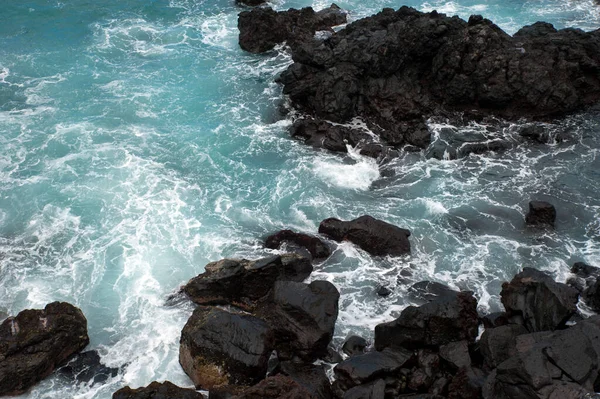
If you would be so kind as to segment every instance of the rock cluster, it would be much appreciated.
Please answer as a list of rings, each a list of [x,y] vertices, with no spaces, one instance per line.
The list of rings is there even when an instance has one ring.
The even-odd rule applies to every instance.
[[[289,96],[292,106],[306,115],[306,119],[297,121],[292,128],[292,134],[305,140],[311,145],[344,152],[347,144],[364,147],[366,154],[379,155],[386,146],[396,147],[408,145],[424,148],[432,141],[424,121],[431,116],[451,117],[458,114],[462,117],[478,119],[491,115],[514,120],[523,118],[549,120],[597,103],[600,98],[600,31],[587,32],[577,29],[556,30],[552,25],[540,22],[524,27],[511,37],[490,21],[475,14],[467,21],[435,12],[423,13],[408,7],[403,7],[398,10],[386,9],[375,15],[355,21],[345,28],[321,38],[314,37],[314,11],[292,10],[277,13],[269,9],[255,9],[239,15],[240,47],[253,52],[263,52],[284,41],[290,43],[294,62],[279,78],[285,94]],[[507,148],[507,143],[497,136],[493,139],[465,145],[476,146],[467,152],[479,152]],[[360,129],[334,124],[347,122],[356,117],[361,117],[378,137],[374,138]],[[523,132],[524,137],[547,141],[545,129],[531,128]]]

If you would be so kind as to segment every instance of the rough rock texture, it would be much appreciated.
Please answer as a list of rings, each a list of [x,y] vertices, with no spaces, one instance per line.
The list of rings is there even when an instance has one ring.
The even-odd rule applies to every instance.
[[[133,389],[128,386],[120,389],[113,394],[112,399],[203,399],[206,397],[193,389],[187,389],[179,387],[168,381],[161,383],[154,381],[146,387],[142,387],[137,389]]]
[[[337,241],[349,240],[364,250],[376,256],[390,255],[397,256],[410,253],[409,231],[366,215],[350,221],[343,221],[333,218],[326,219],[321,222],[319,228],[319,233],[327,235]]]
[[[487,378],[483,391],[484,399],[538,398],[583,398],[585,393],[590,394],[597,388],[600,359],[600,318],[593,317],[565,330],[522,335],[517,338],[517,354],[500,364]]]
[[[303,363],[298,363],[286,361],[281,363],[277,371],[277,374],[285,375],[290,378],[303,388],[308,394],[305,398],[325,399],[329,399],[333,398],[333,393],[331,389],[331,385],[323,367],[311,364]]]
[[[534,226],[549,226],[554,227],[554,223],[556,218],[556,211],[555,207],[551,204],[547,202],[543,201],[530,201],[529,204],[529,210],[526,216],[526,224]]]
[[[273,349],[273,333],[265,322],[253,316],[229,312],[222,309],[199,306],[193,313],[184,327],[181,335],[179,360],[182,367],[198,389],[209,389],[229,384],[246,385],[252,385],[265,377],[267,370],[269,357]]]
[[[473,16],[467,21],[434,12],[422,13],[405,6],[398,10],[386,9],[376,15],[356,21],[322,42],[308,37],[293,46],[294,63],[279,78],[294,107],[318,119],[342,123],[360,115],[370,126],[377,125],[384,130],[379,134],[383,142],[395,146],[410,144],[423,147],[429,143],[429,136],[422,131],[423,117],[463,112],[468,116],[494,115],[511,119],[526,117],[547,119],[581,109],[597,102],[600,97],[600,46],[600,31],[586,32],[576,29],[555,30],[550,24],[540,22],[523,28],[512,37],[504,32],[490,21],[479,16]]]
[[[229,399],[321,399],[321,396],[316,396],[309,390],[307,388],[288,376],[282,375],[276,375],[265,379],[254,386],[244,390],[243,393],[226,397]],[[327,399],[327,397],[322,398]]]
[[[47,376],[81,350],[90,342],[87,333],[87,320],[79,309],[70,304],[62,302],[54,302],[49,304],[42,310],[24,310],[15,317],[9,317],[0,326],[0,395],[14,395],[24,392]]]
[[[481,398],[482,392],[482,388],[485,382],[485,376],[482,371],[473,367],[467,366],[461,368],[452,379],[452,380],[448,388],[448,399],[477,399]]]
[[[58,370],[59,373],[78,382],[83,382],[87,383],[92,382],[91,384],[102,383],[118,374],[119,369],[108,367],[103,364],[97,351],[94,351],[81,352],[65,365]]]
[[[325,243],[317,237],[301,233],[297,233],[290,230],[282,230],[270,236],[265,240],[265,248],[278,249],[285,242],[289,242],[301,247],[306,248],[310,253],[312,257],[316,259],[330,257],[331,251],[326,243]]]
[[[347,356],[352,356],[364,353],[366,348],[368,344],[367,340],[359,336],[354,335],[346,339],[342,346],[342,350]]]
[[[538,270],[530,268],[524,268],[522,272],[516,275],[510,283],[506,282],[502,285],[501,300],[507,312],[522,315],[525,327],[531,332],[557,329],[563,327],[570,317],[575,314],[579,294],[577,290],[565,284],[555,282],[550,276]]]
[[[309,276],[313,269],[309,259],[296,254],[286,254],[279,256],[274,256],[253,261],[242,259],[225,259],[206,265],[205,272],[192,279],[184,286],[183,290],[188,297],[197,304],[204,305],[234,304],[242,308],[252,308],[255,301],[268,294],[277,280],[302,281]]]
[[[471,365],[471,360],[469,352],[469,342],[465,340],[453,342],[440,346],[440,349],[439,353],[441,358],[447,362],[453,367],[457,369]]]
[[[253,9],[239,14],[238,22],[240,47],[244,50],[254,53],[261,53],[273,49],[276,45],[287,41],[288,45],[295,47],[297,43],[312,39],[316,31],[331,31],[331,27],[346,23],[346,13],[333,3],[329,8],[316,12],[310,7],[299,10],[295,9],[279,12],[274,11],[270,7]]]
[[[493,369],[506,360],[513,356],[517,353],[516,344],[518,336],[529,333],[526,328],[520,325],[513,324],[485,330],[480,340],[480,350],[484,358],[485,364],[489,369]]]
[[[421,348],[426,347],[436,347],[460,340],[474,341],[478,331],[478,320],[476,308],[477,302],[471,292],[460,292],[452,297],[441,298],[418,307],[410,306],[402,311],[400,317],[391,322],[379,324],[375,328],[375,347],[378,351],[388,347]]]
[[[236,3],[239,4],[253,7],[261,5],[266,3],[266,0],[236,0]]]
[[[386,385],[385,380],[380,379],[368,384],[359,385],[348,390],[344,393],[343,399],[385,399],[385,391]]]
[[[326,281],[314,281],[308,284],[284,281],[280,281],[275,284],[272,296],[261,303],[257,310],[257,315],[267,321],[275,333],[276,347],[280,359],[289,359],[297,355],[305,360],[310,361],[327,355],[328,346],[332,338],[338,314],[338,302],[340,294],[333,284]]]
[[[371,352],[361,355],[354,356],[338,364],[334,369],[336,380],[336,384],[344,391],[355,386],[371,382],[377,379],[396,374],[403,367],[413,359],[413,352],[401,348],[397,349],[388,349],[381,351],[377,351]]]

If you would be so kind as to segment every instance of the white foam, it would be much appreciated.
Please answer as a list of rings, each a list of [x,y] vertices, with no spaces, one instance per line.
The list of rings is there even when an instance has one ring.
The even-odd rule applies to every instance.
[[[380,177],[379,168],[377,163],[374,159],[359,155],[357,151],[348,146],[348,153],[354,163],[350,164],[346,164],[337,157],[320,157],[314,162],[313,169],[314,173],[320,178],[330,184],[339,187],[349,189],[365,191],[369,189],[372,183]]]

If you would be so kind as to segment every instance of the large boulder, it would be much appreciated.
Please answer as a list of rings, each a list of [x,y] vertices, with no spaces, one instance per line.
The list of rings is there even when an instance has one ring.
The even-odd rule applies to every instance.
[[[578,301],[579,294],[577,290],[565,284],[555,282],[550,276],[543,272],[530,268],[524,268],[522,272],[516,275],[510,283],[506,282],[502,285],[501,300],[507,312],[518,315],[522,315],[525,327],[531,332],[537,331],[552,330],[563,327],[570,317],[576,313],[576,305]]]
[[[269,7],[263,8],[256,8],[239,14],[238,22],[240,47],[244,50],[254,53],[261,53],[273,49],[276,45],[287,41],[290,46],[294,47],[295,43],[307,40],[311,40],[317,31],[332,31],[331,27],[342,24],[346,22],[346,13],[333,3],[329,8],[316,12],[310,7],[299,10],[295,9],[290,9],[286,11],[276,12]]]
[[[80,309],[68,303],[60,302],[49,303],[43,310],[24,310],[15,317],[8,317],[0,326],[0,395],[17,395],[24,392],[51,373],[88,345],[89,339],[87,332],[87,321]]]
[[[257,315],[267,321],[275,333],[276,346],[280,359],[288,359],[297,356],[305,360],[310,361],[327,355],[328,346],[332,338],[338,314],[338,303],[340,294],[334,285],[326,281],[314,281],[309,284],[285,281],[277,281],[271,296],[260,304],[257,309]]]
[[[313,269],[310,260],[297,254],[286,254],[279,256],[273,256],[252,261],[244,259],[225,259],[206,265],[205,272],[190,280],[183,288],[184,293],[194,302],[201,305],[214,305],[235,304],[239,307],[246,308],[252,308],[255,301],[267,295],[273,287],[276,281],[282,280],[297,281],[302,281],[310,275]]]
[[[292,48],[294,63],[278,78],[293,107],[317,119],[343,123],[360,116],[369,126],[382,127],[378,133],[384,143],[396,146],[410,144],[423,147],[429,144],[429,134],[422,135],[423,117],[462,115],[477,117],[488,114],[510,119],[548,119],[581,109],[597,102],[600,97],[600,81],[597,76],[600,65],[600,31],[585,32],[577,29],[556,30],[550,24],[538,23],[524,28],[511,37],[490,21],[479,16],[473,16],[467,21],[435,12],[425,13],[404,6],[398,10],[386,9],[375,15],[355,21],[325,41],[306,38]]]
[[[411,349],[416,349],[428,347],[436,348],[451,342],[466,340],[473,343],[478,333],[477,302],[471,292],[457,292],[454,296],[441,298],[417,307],[413,306],[407,307],[396,320],[375,326],[375,349],[381,350],[387,347],[403,347]]]
[[[282,230],[270,236],[265,240],[265,247],[272,249],[279,249],[281,245],[285,242],[291,243],[301,247],[306,248],[314,259],[326,258],[330,256],[331,252],[326,243],[325,243],[317,237],[301,233],[297,233],[290,230]]]
[[[513,356],[517,353],[517,337],[528,333],[527,329],[521,325],[515,324],[511,324],[494,328],[486,329],[482,335],[479,343],[479,347],[484,359],[485,364],[490,370],[495,368],[500,364]]]
[[[374,255],[380,256],[387,255],[397,256],[410,253],[410,243],[408,239],[410,235],[410,231],[393,225],[366,215],[350,221],[344,221],[334,218],[325,219],[321,222],[319,228],[319,233],[327,235],[337,241],[347,240],[357,245],[364,250]]]
[[[290,378],[305,390],[307,394],[306,394],[305,398],[324,399],[330,399],[334,396],[332,391],[330,382],[324,370],[323,366],[305,363],[299,363],[287,361],[281,363],[276,371],[278,375],[284,375]]]
[[[394,349],[387,348],[382,351],[375,351],[351,357],[335,366],[334,371],[337,385],[341,390],[345,391],[353,387],[375,381],[376,379],[392,376],[396,376],[400,369],[408,365],[414,358],[413,352],[402,348]]]
[[[149,386],[133,389],[128,386],[120,389],[113,394],[112,399],[205,399],[205,396],[198,392],[192,389],[181,388],[168,381],[161,383],[155,381],[148,385]]]
[[[534,226],[549,226],[554,227],[554,223],[556,218],[556,211],[555,207],[551,204],[547,202],[543,201],[530,201],[529,204],[529,210],[526,216],[526,224]]]
[[[483,390],[483,396],[487,399],[538,398],[576,398],[589,397],[597,388],[600,360],[600,345],[598,339],[600,335],[600,318],[593,317],[565,330],[528,334],[517,337],[516,354],[500,364],[488,377]]]
[[[209,389],[230,384],[237,385],[253,385],[265,377],[268,366],[268,360],[274,348],[273,332],[264,321],[250,315],[230,312],[221,309],[199,306],[193,313],[184,327],[181,335],[179,360],[183,369],[198,389]]]

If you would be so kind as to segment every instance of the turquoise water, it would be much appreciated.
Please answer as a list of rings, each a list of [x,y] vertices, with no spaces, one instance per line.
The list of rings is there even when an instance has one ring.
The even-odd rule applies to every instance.
[[[600,264],[600,116],[591,112],[567,118],[557,128],[571,132],[567,142],[548,146],[520,143],[508,153],[469,157],[453,161],[428,160],[422,153],[404,154],[387,168],[396,174],[382,176],[375,161],[353,154],[343,156],[315,151],[288,138],[289,121],[275,112],[284,99],[273,78],[292,61],[283,50],[260,56],[244,53],[237,45],[237,12],[234,0],[126,1],[4,1],[0,15],[0,297],[1,311],[11,314],[59,299],[79,305],[89,319],[90,348],[99,350],[106,365],[122,367],[120,374],[103,385],[74,385],[53,375],[22,397],[27,398],[107,398],[122,385],[140,386],[166,379],[183,386],[192,386],[177,362],[179,333],[192,309],[188,303],[170,304],[165,300],[210,261],[233,256],[258,257],[269,253],[260,246],[266,234],[282,228],[316,232],[319,221],[327,217],[352,218],[367,213],[412,230],[413,255],[406,258],[374,259],[347,243],[339,245],[331,258],[318,266],[312,278],[328,278],[343,292],[336,340],[354,332],[368,336],[376,323],[389,320],[407,305],[405,285],[427,278],[477,292],[481,311],[498,309],[500,284],[524,265],[549,270],[563,279],[574,260]],[[522,25],[545,19],[559,27],[600,28],[599,9],[592,0],[416,1],[339,1],[354,20],[382,9],[407,4],[422,10],[436,9],[466,18],[473,13],[483,14],[513,34]],[[558,208],[557,230],[551,233],[525,231],[522,220],[530,197],[551,200]],[[323,1],[278,1],[274,8],[329,5]],[[384,300],[373,294],[379,284],[390,285],[396,292]],[[436,135],[458,130],[432,122],[430,126]],[[402,269],[414,275],[405,283],[396,280]]]

